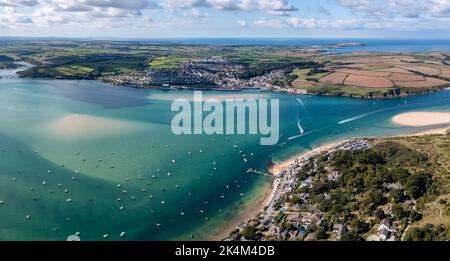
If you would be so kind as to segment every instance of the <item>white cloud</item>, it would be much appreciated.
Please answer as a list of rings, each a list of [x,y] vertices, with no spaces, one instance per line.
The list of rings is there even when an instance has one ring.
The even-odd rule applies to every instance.
[[[243,21],[237,21],[241,26],[257,28],[263,28],[308,29],[342,30],[379,30],[402,31],[408,31],[426,29],[435,29],[444,30],[449,28],[450,21],[446,20],[445,22],[434,19],[426,19],[412,20],[408,19],[404,20],[388,19],[341,19],[335,20],[311,18],[303,19],[299,17],[290,17],[285,19],[266,19],[266,18],[254,20],[253,22]]]
[[[247,21],[243,20],[239,20],[237,21],[238,25],[239,25],[243,27],[247,27],[248,25]]]
[[[450,0],[336,0],[340,5],[345,7],[355,13],[366,15],[370,17],[391,18],[408,18],[431,17],[450,17]]]
[[[233,11],[264,11],[269,14],[276,15],[287,15],[298,10],[296,7],[291,4],[286,0],[164,0],[164,6],[175,9],[182,8],[180,9],[193,8],[209,8],[218,10]]]
[[[12,7],[25,6],[29,7],[34,6],[38,4],[38,1],[36,0],[0,0],[0,6],[7,6]]]
[[[185,16],[188,17],[190,17],[196,19],[204,19],[209,17],[208,13],[204,12],[202,12],[198,9],[197,8],[193,8],[188,11],[185,12]]]
[[[4,7],[2,13],[0,13],[0,20],[1,24],[6,25],[12,25],[16,26],[33,23],[32,22],[32,20],[27,16],[23,14],[19,13],[12,7]]]
[[[33,24],[34,27],[42,27],[60,26],[71,23],[91,23],[91,27],[100,26],[108,26],[108,24],[116,25],[118,23],[128,21],[134,23],[148,23],[153,22],[151,18],[143,14],[144,10],[160,8],[160,6],[151,0],[51,0],[0,0],[0,6],[6,6],[3,11],[0,10],[0,14],[2,25],[8,27],[13,27],[19,24]],[[5,9],[7,8],[16,8],[14,9]]]
[[[450,0],[434,0],[436,1],[432,1],[432,4],[430,8],[430,12],[433,16],[438,17],[450,17]]]
[[[250,25],[253,27],[260,28],[269,28],[273,29],[286,27],[286,22],[280,19],[270,19],[262,18],[264,19],[260,19],[253,21],[254,22]]]

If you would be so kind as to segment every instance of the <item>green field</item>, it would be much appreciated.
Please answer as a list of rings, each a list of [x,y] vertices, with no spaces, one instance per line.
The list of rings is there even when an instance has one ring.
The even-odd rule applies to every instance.
[[[185,58],[173,56],[171,57],[159,57],[152,60],[149,64],[149,66],[153,69],[167,69],[174,68],[184,62],[188,60]]]

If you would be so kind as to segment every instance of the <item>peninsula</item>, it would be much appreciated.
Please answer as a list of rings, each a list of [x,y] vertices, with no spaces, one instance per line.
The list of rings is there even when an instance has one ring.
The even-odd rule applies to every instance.
[[[293,240],[310,241],[321,240],[334,241],[338,240],[351,241],[444,240],[450,237],[450,206],[448,173],[450,168],[450,132],[449,115],[445,114],[439,121],[432,117],[428,118],[428,125],[443,124],[448,127],[435,129],[412,136],[397,137],[354,139],[326,145],[287,161],[272,169],[275,176],[273,190],[263,210],[248,222],[242,222],[225,240]],[[402,124],[417,124],[416,119],[409,114],[401,114],[394,117],[395,123],[402,119]],[[422,126],[427,124],[423,119]],[[445,113],[433,113],[439,115]]]

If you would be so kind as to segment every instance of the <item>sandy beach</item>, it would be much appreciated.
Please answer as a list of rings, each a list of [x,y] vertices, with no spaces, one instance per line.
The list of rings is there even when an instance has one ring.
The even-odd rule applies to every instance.
[[[144,126],[144,124],[130,121],[106,118],[79,114],[69,114],[59,119],[50,126],[51,130],[55,135],[57,137],[63,138],[92,137],[97,137],[113,135],[117,135],[138,130]]]
[[[448,127],[441,128],[437,128],[424,131],[409,135],[405,135],[408,136],[415,136],[432,135],[442,135],[447,133],[447,132],[450,128],[450,126],[446,126]],[[402,136],[406,136],[404,135],[399,135]]]
[[[298,155],[296,155],[288,159],[281,162],[275,164],[268,169],[269,173],[276,177],[277,176],[284,170],[290,166],[295,163],[296,160],[302,158],[309,157],[315,154],[320,153],[324,151],[329,150],[339,144],[344,142],[346,141],[337,141],[329,143],[320,146],[308,151]]]
[[[419,127],[435,125],[442,125],[446,124],[450,125],[450,112],[408,112],[410,113],[405,113],[394,116],[391,120],[396,124],[406,126]]]

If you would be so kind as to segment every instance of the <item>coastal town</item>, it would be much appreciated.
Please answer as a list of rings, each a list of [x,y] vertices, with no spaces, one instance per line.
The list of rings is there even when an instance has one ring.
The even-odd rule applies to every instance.
[[[199,89],[230,90],[232,91],[250,89],[280,89],[280,87],[275,85],[275,81],[281,81],[285,80],[286,74],[285,70],[274,70],[264,75],[246,79],[241,76],[245,73],[245,68],[241,65],[231,64],[222,57],[212,57],[207,59],[195,59],[185,62],[174,68],[154,69],[148,69],[144,71],[125,74],[109,75],[100,78],[100,80],[114,85],[144,88],[181,89]]]
[[[174,89],[191,89],[233,91],[252,89],[257,89],[265,91],[286,92],[319,95],[344,96],[366,98],[387,98],[414,95],[426,92],[435,92],[450,86],[450,68],[447,63],[448,58],[447,54],[439,53],[426,54],[426,58],[408,55],[385,55],[381,53],[362,53],[342,54],[338,55],[323,53],[319,55],[314,51],[307,53],[304,48],[277,53],[280,57],[290,58],[299,56],[303,62],[284,63],[280,62],[272,62],[268,59],[259,58],[256,65],[252,67],[240,62],[232,62],[225,56],[214,56],[202,59],[192,58],[174,65],[161,68],[155,68],[149,67],[141,71],[134,72],[106,74],[98,78],[102,81],[115,85],[139,88]]]
[[[314,45],[193,45],[174,44],[169,46],[163,44],[137,43],[126,43],[111,41],[76,42],[70,41],[38,42],[15,42],[5,41],[0,48],[0,68],[14,68],[16,62],[26,62],[34,66],[18,72],[19,76],[23,78],[89,80],[96,80],[117,86],[150,89],[175,90],[179,89],[190,90],[238,91],[251,89],[323,96],[341,96],[370,99],[386,99],[441,91],[450,86],[450,56],[448,52],[440,51],[417,53],[390,53],[375,51],[348,52],[353,48],[361,48],[366,45],[359,43],[345,43]],[[30,49],[24,54],[21,49]]]
[[[340,191],[339,187],[344,178],[349,183],[349,174],[344,171],[340,171],[339,163],[349,155],[363,155],[366,161],[372,160],[382,162],[374,152],[381,146],[387,146],[390,150],[399,149],[399,145],[391,143],[377,144],[373,140],[355,139],[321,147],[297,158],[286,168],[275,176],[273,184],[273,191],[263,211],[250,221],[241,223],[226,239],[231,241],[240,240],[300,240],[304,241],[327,240],[335,241],[340,240],[390,241],[407,240],[412,236],[406,232],[412,223],[422,219],[422,215],[418,211],[417,207],[419,195],[410,196],[418,191],[411,192],[411,184],[396,180],[392,178],[377,180],[379,188],[383,193],[366,188],[360,192],[344,190]],[[406,169],[399,169],[400,175],[408,175]],[[348,195],[349,201],[347,206],[341,204]],[[368,175],[362,172],[358,175]],[[420,176],[420,180],[426,176]]]

